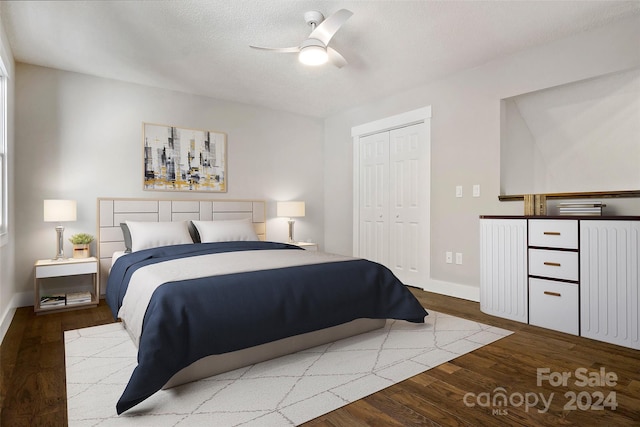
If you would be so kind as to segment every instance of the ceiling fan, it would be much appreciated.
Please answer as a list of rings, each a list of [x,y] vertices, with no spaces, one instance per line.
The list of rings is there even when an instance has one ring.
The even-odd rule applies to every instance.
[[[351,17],[353,13],[346,9],[341,9],[325,19],[322,13],[317,11],[309,11],[304,14],[304,18],[307,24],[312,27],[312,32],[299,46],[283,48],[273,48],[254,46],[250,46],[251,48],[270,51],[280,53],[298,53],[299,61],[306,65],[322,65],[328,61],[339,68],[343,67],[347,62],[342,55],[327,45],[331,39],[345,22]]]

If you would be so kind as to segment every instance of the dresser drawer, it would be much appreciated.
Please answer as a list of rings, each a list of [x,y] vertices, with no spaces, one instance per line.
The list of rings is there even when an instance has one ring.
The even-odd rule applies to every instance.
[[[529,249],[529,275],[540,276],[551,278],[578,281],[579,279],[579,269],[578,252],[568,251],[563,251],[539,249]]]
[[[578,220],[529,220],[528,227],[528,232],[529,246],[548,247],[553,248],[578,249]]]
[[[529,280],[529,324],[555,330],[576,335],[579,335],[579,308],[578,285],[576,284],[557,282],[550,280],[531,278]]]

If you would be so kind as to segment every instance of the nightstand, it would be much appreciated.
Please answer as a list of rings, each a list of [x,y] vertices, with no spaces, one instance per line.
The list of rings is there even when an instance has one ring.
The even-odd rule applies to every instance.
[[[49,312],[84,308],[97,305],[99,301],[98,268],[97,257],[73,258],[59,260],[48,259],[36,261],[34,265],[34,311],[39,314]]]
[[[306,250],[313,251],[318,251],[318,247],[317,243],[303,242],[292,242],[294,243],[289,243],[291,244],[302,248]]]

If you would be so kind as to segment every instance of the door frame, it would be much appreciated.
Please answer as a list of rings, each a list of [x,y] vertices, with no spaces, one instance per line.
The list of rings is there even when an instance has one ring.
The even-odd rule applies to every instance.
[[[423,123],[426,125],[426,141],[424,141],[427,146],[425,151],[428,155],[427,164],[429,165],[428,180],[425,184],[426,198],[429,202],[426,206],[426,211],[424,214],[424,218],[427,229],[425,247],[430,248],[430,161],[431,155],[430,120],[432,116],[431,106],[427,106],[353,127],[351,133],[353,143],[353,235],[353,255],[358,257],[359,251],[359,201],[360,197],[359,180],[359,176],[360,138],[373,134],[413,125]],[[430,249],[429,253],[425,255],[425,270],[423,280],[426,282],[419,284],[424,288],[430,278]]]

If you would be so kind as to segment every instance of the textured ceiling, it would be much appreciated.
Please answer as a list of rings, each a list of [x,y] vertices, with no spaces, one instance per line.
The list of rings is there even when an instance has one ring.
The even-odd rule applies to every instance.
[[[238,0],[182,0],[174,1],[2,1],[0,12],[16,61],[283,110],[318,117],[322,117],[467,69],[530,47],[603,25],[628,16],[640,14],[640,1],[376,1]],[[354,14],[333,38],[330,45],[340,52],[350,64],[341,69],[331,66],[307,67],[297,62],[296,54],[280,54],[250,49],[249,45],[280,47],[296,46],[310,34],[302,15],[309,10],[319,10],[327,16],[342,8],[350,9]]]

